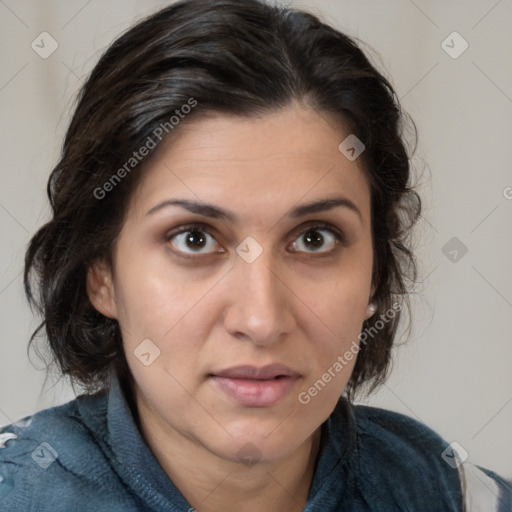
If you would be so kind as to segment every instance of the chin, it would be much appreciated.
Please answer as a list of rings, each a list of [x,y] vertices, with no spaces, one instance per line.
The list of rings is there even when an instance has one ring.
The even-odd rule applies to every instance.
[[[294,442],[293,445],[287,445],[282,442],[284,440],[276,438],[271,440],[255,436],[248,435],[234,438],[221,445],[217,443],[209,450],[219,457],[237,463],[241,463],[249,467],[259,463],[272,463],[283,459],[290,455],[299,446],[299,442]],[[290,435],[287,439],[290,440]]]
[[[274,462],[288,456],[296,450],[315,430],[313,426],[309,429],[304,430],[304,422],[301,429],[297,428],[296,421],[292,421],[285,415],[280,414],[280,418],[276,417],[263,422],[253,418],[249,420],[239,420],[233,423],[224,425],[226,432],[221,439],[211,440],[210,450],[219,456],[234,462],[241,462],[247,465],[259,462]]]

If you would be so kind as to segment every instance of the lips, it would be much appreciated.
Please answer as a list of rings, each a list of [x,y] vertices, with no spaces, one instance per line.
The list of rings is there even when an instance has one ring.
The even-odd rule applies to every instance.
[[[260,368],[248,365],[235,367],[217,372],[214,373],[214,376],[238,379],[253,379],[264,380],[271,379],[282,376],[290,377],[299,376],[299,374],[283,364],[273,364]]]
[[[274,405],[289,393],[300,377],[299,373],[282,364],[274,364],[259,368],[247,365],[235,367],[210,374],[210,380],[217,389],[240,405],[248,407],[268,407]]]

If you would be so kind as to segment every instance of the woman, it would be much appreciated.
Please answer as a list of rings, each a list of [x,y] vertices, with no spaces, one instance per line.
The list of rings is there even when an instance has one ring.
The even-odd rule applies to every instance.
[[[419,197],[411,187],[408,156],[401,135],[402,115],[393,90],[352,40],[306,13],[249,0],[181,1],[141,22],[115,41],[97,64],[82,91],[59,160],[47,186],[54,217],[34,235],[26,254],[25,285],[28,298],[41,314],[48,341],[60,371],[86,392],[70,403],[43,411],[1,430],[0,510],[78,511],[395,511],[510,510],[512,490],[499,476],[463,462],[454,449],[429,428],[404,415],[352,404],[356,392],[374,390],[386,377],[392,347],[402,309],[407,306],[407,283],[414,280],[414,259],[407,240],[420,211]],[[486,490],[481,501],[474,482]]]

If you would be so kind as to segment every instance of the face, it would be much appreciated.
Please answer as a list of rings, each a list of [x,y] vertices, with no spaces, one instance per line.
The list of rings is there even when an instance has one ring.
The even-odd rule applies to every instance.
[[[126,357],[135,381],[136,402],[144,423],[156,425],[175,439],[185,439],[224,459],[237,461],[247,442],[256,447],[262,460],[274,461],[286,457],[307,440],[332,411],[351,375],[356,359],[340,361],[339,357],[356,344],[371,296],[372,250],[369,185],[358,160],[349,161],[337,148],[347,135],[333,120],[296,106],[255,120],[218,115],[190,121],[176,137],[158,149],[133,196],[113,256],[113,268],[105,282],[103,298],[89,294],[97,309],[120,322]]]

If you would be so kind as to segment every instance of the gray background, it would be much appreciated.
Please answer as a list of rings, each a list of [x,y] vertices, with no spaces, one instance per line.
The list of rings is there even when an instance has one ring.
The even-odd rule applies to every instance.
[[[391,78],[406,111],[410,113],[419,128],[419,145],[413,161],[420,183],[419,190],[425,202],[425,218],[418,226],[416,242],[421,281],[413,297],[414,327],[409,341],[394,352],[394,371],[388,383],[366,403],[399,411],[422,420],[449,441],[457,441],[469,454],[470,460],[512,478],[512,272],[512,150],[512,63],[510,59],[512,7],[511,0],[435,1],[406,0],[378,1],[314,0],[288,3],[311,10],[351,35],[364,40],[381,55],[371,54],[377,66]],[[0,99],[2,139],[2,164],[0,170],[0,424],[7,424],[44,407],[63,402],[74,397],[68,385],[45,380],[45,374],[29,362],[26,349],[29,335],[38,323],[25,303],[22,288],[23,253],[30,237],[49,215],[45,191],[48,174],[55,163],[77,90],[107,45],[134,21],[169,3],[155,0],[136,1],[118,0],[29,1],[0,0]],[[47,32],[58,42],[57,50],[44,60],[30,46],[42,32]],[[454,54],[464,47],[458,36],[446,38],[456,30],[470,46],[454,59],[443,48]],[[42,365],[33,352],[31,359],[41,369]]]

